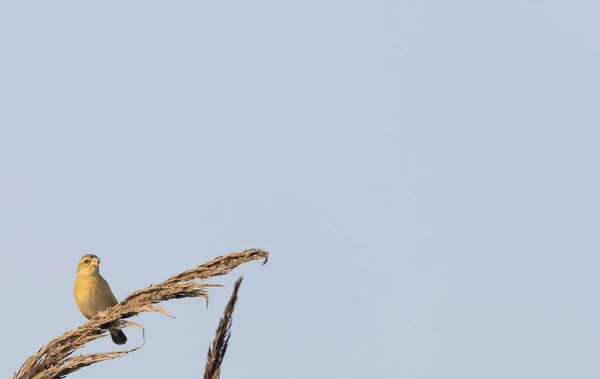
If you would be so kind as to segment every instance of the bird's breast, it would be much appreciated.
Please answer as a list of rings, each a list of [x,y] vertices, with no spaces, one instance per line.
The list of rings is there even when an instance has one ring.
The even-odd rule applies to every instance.
[[[79,309],[84,316],[89,319],[93,317],[98,313],[105,310],[110,306],[115,304],[110,304],[110,289],[99,276],[78,276],[75,283],[74,290],[74,294],[75,300]]]

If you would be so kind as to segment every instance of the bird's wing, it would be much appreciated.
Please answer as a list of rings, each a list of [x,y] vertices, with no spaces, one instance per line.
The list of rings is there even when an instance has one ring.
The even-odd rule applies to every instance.
[[[106,294],[105,292],[106,298],[103,300],[106,302],[106,306],[108,307],[116,305],[118,302],[113,294],[107,281],[101,276],[100,277],[101,285],[102,287],[107,289]]]

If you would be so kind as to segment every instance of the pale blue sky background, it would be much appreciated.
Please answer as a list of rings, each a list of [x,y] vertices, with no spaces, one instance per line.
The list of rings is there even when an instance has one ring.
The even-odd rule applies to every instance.
[[[208,312],[201,300],[179,300],[165,305],[178,319],[148,314],[136,319],[147,328],[147,347],[123,359],[99,364],[74,374],[72,378],[201,378],[206,352],[235,279],[245,275],[222,378],[599,378],[599,200],[600,4],[594,1],[271,1],[0,1],[0,234],[3,342],[0,375],[9,378],[27,357],[53,337],[84,322],[71,296],[77,261],[86,252],[102,257],[102,272],[119,298],[219,255],[249,247],[262,247],[273,254],[266,267],[254,262],[217,281],[228,286],[214,291]],[[86,347],[87,352],[114,348],[107,338]],[[132,344],[142,341],[138,330],[126,330]]]

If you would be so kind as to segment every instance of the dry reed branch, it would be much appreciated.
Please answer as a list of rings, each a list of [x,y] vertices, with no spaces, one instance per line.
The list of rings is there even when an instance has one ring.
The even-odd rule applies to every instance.
[[[209,347],[204,379],[220,379],[220,367],[225,355],[227,349],[230,336],[230,330],[232,323],[232,317],[236,301],[237,301],[237,294],[242,281],[244,277],[240,277],[236,282],[230,299],[224,311],[223,316],[220,321],[215,338],[211,347]]]
[[[127,350],[95,353],[76,356],[71,356],[75,351],[88,343],[105,335],[108,328],[112,326],[133,326],[138,327],[144,331],[139,324],[124,320],[143,312],[159,312],[169,316],[168,312],[155,304],[173,299],[192,297],[203,297],[208,301],[207,287],[218,286],[214,284],[200,283],[196,281],[216,276],[225,275],[241,264],[258,259],[264,259],[263,265],[268,261],[268,253],[260,249],[247,249],[240,252],[220,256],[195,268],[176,275],[159,284],[150,286],[132,293],[121,302],[105,311],[100,313],[76,329],[68,331],[52,340],[35,354],[28,358],[21,367],[14,375],[12,379],[49,379],[62,378],[71,373],[89,365],[106,360],[120,358],[142,347],[143,345]]]

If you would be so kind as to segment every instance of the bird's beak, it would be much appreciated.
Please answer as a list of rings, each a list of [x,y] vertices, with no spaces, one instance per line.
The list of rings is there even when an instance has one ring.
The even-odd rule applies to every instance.
[[[100,259],[99,258],[95,258],[91,260],[91,264],[94,266],[98,266],[100,262]]]

